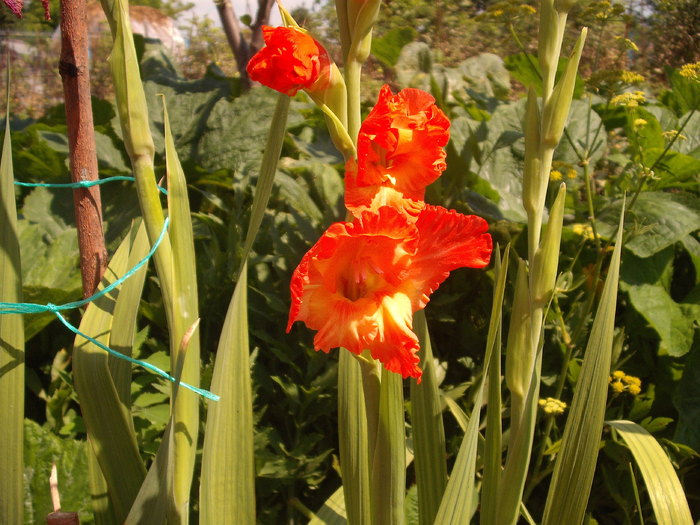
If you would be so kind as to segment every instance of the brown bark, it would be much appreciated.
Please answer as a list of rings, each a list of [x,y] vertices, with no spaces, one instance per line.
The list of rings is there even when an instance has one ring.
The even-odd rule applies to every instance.
[[[86,18],[86,0],[61,0],[61,50],[59,70],[63,83],[69,144],[71,177],[73,182],[98,179],[98,173],[90,90],[90,82],[88,66],[88,44]],[[84,298],[93,294],[99,283],[107,263],[107,254],[104,241],[99,185],[88,188],[76,188],[73,195],[80,253],[80,263]]]
[[[256,18],[254,23],[251,27],[252,31],[250,46],[250,56],[252,56],[264,46],[264,42],[262,32],[262,25],[268,25],[272,8],[275,4],[275,0],[258,0],[258,8]]]
[[[251,57],[264,46],[262,31],[262,26],[269,24],[270,14],[276,0],[258,0],[258,7],[255,20],[251,27],[252,31],[250,42],[246,41],[242,33],[240,24],[232,5],[231,0],[214,0],[219,14],[223,29],[230,47],[236,59],[243,89],[250,88],[251,82],[247,74],[246,67]]]
[[[231,0],[217,0],[216,5],[220,18],[224,32],[227,38],[228,43],[236,59],[241,79],[242,88],[247,90],[250,86],[250,81],[246,71],[246,67],[250,56],[248,45],[246,41],[242,36],[239,22],[232,5]]]
[[[47,525],[80,525],[78,514],[75,512],[65,512],[57,511],[47,515]]]

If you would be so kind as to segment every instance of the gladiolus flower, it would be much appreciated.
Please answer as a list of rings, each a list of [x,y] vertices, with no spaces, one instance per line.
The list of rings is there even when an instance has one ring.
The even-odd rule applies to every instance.
[[[402,200],[423,201],[426,186],[438,178],[446,168],[444,148],[449,140],[449,121],[443,112],[436,106],[434,97],[418,89],[404,89],[394,96],[387,84],[381,89],[377,103],[361,126],[358,138],[358,158],[349,160],[346,165],[346,206],[356,217],[369,208],[374,210],[384,205],[396,206]],[[412,214],[421,211],[419,206]],[[412,204],[405,202],[410,208]]]
[[[418,338],[412,330],[413,313],[425,307],[431,294],[448,276],[450,271],[462,267],[480,268],[488,264],[492,248],[492,242],[486,221],[479,217],[462,215],[440,207],[426,205],[416,220],[412,220],[400,211],[386,205],[373,212],[364,212],[352,222],[335,222],[305,255],[293,275],[290,286],[292,299],[287,332],[295,321],[303,321],[310,329],[317,330],[314,340],[315,349],[329,352],[331,348],[344,347],[357,355],[368,349],[374,359],[378,359],[387,370],[420,380],[421,373],[417,351],[419,347]]]
[[[295,95],[299,90],[306,90],[311,92],[323,90],[329,83],[331,60],[325,48],[307,33],[296,27],[276,27],[262,26],[263,36],[266,46],[253,56],[249,62],[247,68],[248,75],[251,79],[282,93],[291,96]]]

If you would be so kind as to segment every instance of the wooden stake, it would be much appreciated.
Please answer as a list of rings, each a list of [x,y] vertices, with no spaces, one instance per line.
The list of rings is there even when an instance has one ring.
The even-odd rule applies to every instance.
[[[61,51],[59,70],[63,83],[69,144],[71,180],[75,182],[98,179],[98,173],[90,90],[90,82],[88,66],[88,39],[86,19],[86,0],[61,0]],[[101,202],[99,186],[88,188],[79,188],[74,190],[74,208],[78,233],[83,291],[83,297],[88,297],[93,294],[99,283],[107,264],[107,253],[105,248],[101,209]]]

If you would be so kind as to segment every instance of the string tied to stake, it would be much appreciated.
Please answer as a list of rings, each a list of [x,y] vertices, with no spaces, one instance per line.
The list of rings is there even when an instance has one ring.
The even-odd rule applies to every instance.
[[[112,176],[101,179],[93,180],[84,180],[68,183],[52,183],[38,182],[34,183],[28,182],[14,181],[14,185],[25,187],[35,187],[58,188],[70,188],[74,189],[81,188],[87,188],[113,181],[135,181],[135,178],[131,176]],[[158,185],[157,188],[162,194],[167,195],[168,193],[166,189]]]
[[[63,325],[75,334],[87,340],[116,358],[121,359],[145,369],[169,381],[177,384],[200,395],[205,398],[217,402],[221,397],[208,391],[178,380],[174,377],[156,366],[144,361],[130,357],[113,349],[82,332],[65,318],[61,312],[82,307],[109,293],[129,278],[148,262],[154,254],[167,232],[170,220],[168,216],[164,222],[163,228],[148,254],[122,276],[88,298],[59,305],[51,303],[44,304],[30,303],[16,303],[0,302],[0,314],[35,314],[47,312],[53,313]]]

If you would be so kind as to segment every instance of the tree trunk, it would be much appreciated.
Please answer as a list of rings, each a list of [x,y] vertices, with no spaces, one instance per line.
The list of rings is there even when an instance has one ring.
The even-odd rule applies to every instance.
[[[250,81],[247,74],[246,67],[250,56],[248,44],[242,35],[239,22],[232,5],[231,0],[217,0],[216,5],[221,21],[223,29],[230,47],[236,59],[241,81],[241,87],[245,90],[250,89]]]
[[[258,7],[255,21],[251,27],[252,31],[250,42],[246,41],[242,33],[240,24],[230,0],[215,0],[216,5],[227,40],[236,60],[241,79],[242,88],[246,90],[250,88],[251,82],[247,74],[246,67],[250,59],[264,44],[262,33],[262,26],[269,24],[270,14],[276,0],[258,0]]]
[[[72,182],[98,179],[98,172],[90,91],[90,83],[88,65],[88,48],[85,0],[61,0],[61,51],[59,70],[63,82],[70,157],[70,167]],[[104,241],[99,185],[88,188],[79,188],[74,190],[74,208],[78,233],[83,291],[83,296],[88,297],[93,294],[99,283],[107,264],[107,254]]]

